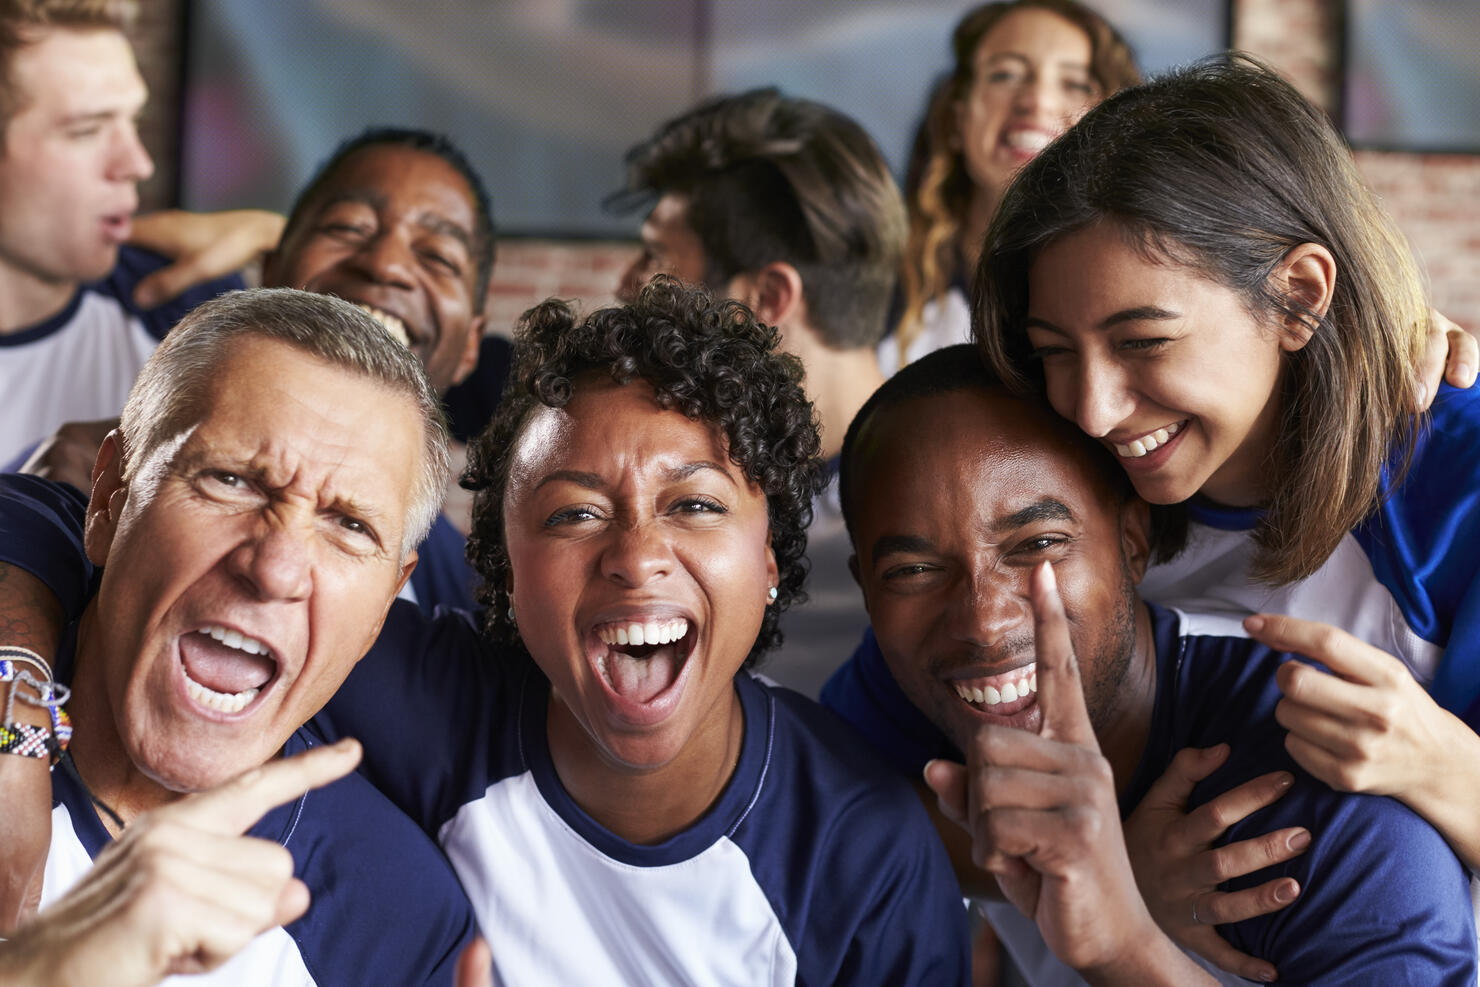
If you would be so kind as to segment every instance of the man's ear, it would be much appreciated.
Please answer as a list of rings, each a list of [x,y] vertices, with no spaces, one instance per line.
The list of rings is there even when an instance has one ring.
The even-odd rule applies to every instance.
[[[1325,247],[1314,243],[1304,243],[1290,249],[1271,274],[1272,286],[1277,294],[1288,299],[1292,307],[1302,307],[1318,318],[1326,314],[1333,300],[1337,274],[1335,258]],[[1297,352],[1308,343],[1316,328],[1309,317],[1286,316],[1280,338],[1281,347],[1287,352]]]
[[[1150,508],[1147,502],[1132,494],[1125,500],[1120,512],[1120,538],[1123,561],[1131,576],[1133,584],[1139,584],[1150,564]]]
[[[396,587],[395,595],[398,596],[404,587],[407,581],[415,569],[419,560],[419,556],[417,550],[412,550],[403,561],[401,565],[399,577]]]
[[[461,383],[469,377],[476,367],[479,358],[485,320],[483,315],[473,316],[469,327],[464,349],[454,370],[451,381],[453,386]]]
[[[106,562],[128,494],[127,486],[122,476],[122,459],[121,436],[118,429],[113,429],[104,439],[99,449],[92,472],[92,488],[85,516],[84,545],[88,558],[94,565],[103,566]]]
[[[749,306],[760,321],[778,327],[793,323],[803,315],[805,307],[802,278],[796,268],[784,262],[772,262],[756,271],[738,275],[732,281],[726,293]]]

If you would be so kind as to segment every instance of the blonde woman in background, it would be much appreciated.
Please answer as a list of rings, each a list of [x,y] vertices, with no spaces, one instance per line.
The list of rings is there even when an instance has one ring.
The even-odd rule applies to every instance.
[[[956,26],[952,40],[955,68],[933,89],[917,148],[922,156],[907,189],[910,229],[901,281],[902,313],[896,332],[880,343],[880,362],[886,374],[931,350],[970,339],[970,317],[965,288],[967,273],[976,267],[983,237],[1003,192],[1018,169],[1104,98],[1141,80],[1132,49],[1106,20],[1074,0],[1015,0],[982,5],[969,11]]]

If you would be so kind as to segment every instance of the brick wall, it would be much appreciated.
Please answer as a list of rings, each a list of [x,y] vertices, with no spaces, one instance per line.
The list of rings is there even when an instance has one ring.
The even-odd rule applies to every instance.
[[[1358,150],[1356,157],[1360,170],[1412,244],[1428,276],[1435,307],[1473,332],[1480,332],[1480,155],[1432,155]],[[1235,46],[1262,56],[1290,78],[1305,95],[1329,110],[1336,107],[1339,63],[1339,0],[1235,0]]]
[[[584,241],[511,238],[499,241],[487,315],[487,327],[490,332],[508,334],[521,314],[530,306],[548,297],[557,297],[575,302],[583,312],[612,303],[618,279],[639,250],[634,243],[623,241]]]

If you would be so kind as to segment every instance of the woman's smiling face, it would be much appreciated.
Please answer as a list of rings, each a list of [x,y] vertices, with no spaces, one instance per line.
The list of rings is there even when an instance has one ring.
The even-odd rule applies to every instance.
[[[652,387],[640,380],[620,386],[600,374],[577,377],[574,397],[563,408],[535,407],[516,439],[505,496],[504,521],[516,621],[525,646],[552,683],[553,703],[561,704],[579,724],[600,760],[619,769],[656,769],[725,741],[737,699],[732,682],[757,636],[778,568],[769,544],[767,497],[729,458],[723,433],[711,425],[658,406]]]
[[[1177,503],[1198,494],[1231,506],[1253,506],[1267,499],[1267,462],[1279,428],[1282,352],[1304,344],[1288,333],[1262,323],[1248,309],[1242,297],[1194,269],[1169,260],[1155,261],[1136,248],[1113,222],[1103,222],[1058,239],[1043,250],[1030,268],[1026,337],[1042,360],[1048,398],[1055,409],[1114,451],[1141,496],[1152,503]]]

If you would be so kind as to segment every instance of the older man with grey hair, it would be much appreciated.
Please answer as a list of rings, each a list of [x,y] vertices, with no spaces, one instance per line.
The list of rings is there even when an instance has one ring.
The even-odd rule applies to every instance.
[[[180,809],[181,795],[212,789],[251,768],[322,745],[305,725],[373,643],[391,602],[416,563],[415,547],[437,514],[448,471],[447,438],[438,400],[417,359],[356,307],[329,297],[278,289],[232,294],[199,307],[165,340],[142,371],[125,407],[120,428],[105,441],[94,469],[82,546],[102,575],[57,649],[59,678],[70,681],[74,736],[52,779],[52,831],[42,893],[42,930],[48,904],[85,876],[112,841],[145,843],[164,864],[152,870],[191,900],[179,913],[195,943],[187,956],[170,956],[163,973],[221,962],[229,950],[210,947],[215,925],[236,929],[264,886],[277,898],[245,924],[272,925],[302,911],[302,887],[242,847],[281,843],[313,901],[305,916],[260,934],[216,971],[210,983],[341,984],[450,982],[457,954],[472,930],[471,914],[448,866],[424,835],[355,774],[299,797],[293,785],[277,793],[291,800],[250,828],[251,842],[221,831],[219,810]],[[18,476],[0,496],[42,514],[69,491]],[[45,678],[36,660],[14,653],[14,668]],[[135,827],[171,834],[168,847],[134,835]]]

